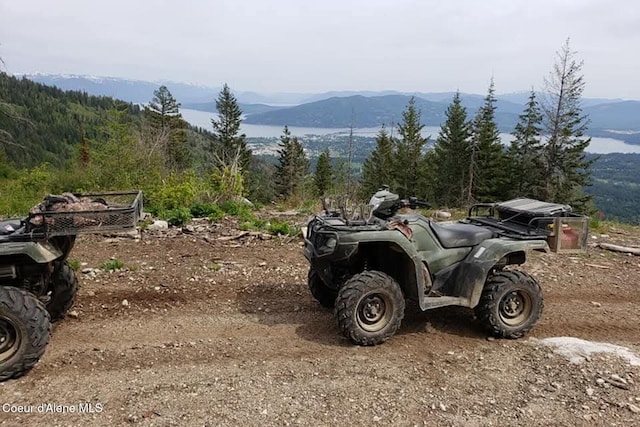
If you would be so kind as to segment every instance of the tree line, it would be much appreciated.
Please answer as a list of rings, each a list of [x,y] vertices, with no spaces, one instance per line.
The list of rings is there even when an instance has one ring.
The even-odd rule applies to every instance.
[[[478,202],[493,202],[518,197],[524,197],[570,204],[579,211],[588,212],[593,211],[592,196],[584,191],[590,183],[591,166],[595,159],[586,157],[585,150],[591,140],[583,135],[589,120],[581,111],[580,101],[585,83],[581,72],[582,62],[577,60],[567,41],[558,52],[553,70],[545,80],[545,89],[541,96],[532,90],[507,147],[502,144],[495,118],[496,107],[495,88],[492,78],[482,106],[473,118],[469,118],[458,91],[446,111],[446,118],[435,141],[430,141],[422,136],[423,126],[413,98],[408,104],[397,127],[397,136],[384,127],[378,132],[375,148],[363,164],[359,195],[364,199],[383,186],[388,186],[402,197],[413,196],[421,197],[439,206],[462,207]]]

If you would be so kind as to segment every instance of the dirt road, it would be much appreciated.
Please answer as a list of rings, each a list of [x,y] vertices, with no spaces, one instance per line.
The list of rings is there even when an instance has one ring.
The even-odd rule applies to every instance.
[[[410,308],[399,333],[384,345],[370,348],[352,346],[338,331],[332,313],[313,301],[306,287],[307,265],[299,241],[269,240],[220,240],[175,231],[159,234],[143,233],[142,239],[81,238],[71,256],[83,262],[82,285],[72,316],[56,324],[45,357],[27,376],[0,384],[0,425],[118,425],[137,424],[146,426],[219,425],[541,425],[640,425],[640,367],[611,354],[593,353],[581,364],[574,364],[535,339],[562,336],[619,344],[640,355],[640,258],[593,249],[579,256],[534,255],[525,267],[542,283],[546,298],[543,319],[524,340],[488,340],[468,309],[442,309],[422,314]],[[125,271],[106,273],[99,266],[112,257],[124,261]],[[34,413],[16,413],[20,405]]]

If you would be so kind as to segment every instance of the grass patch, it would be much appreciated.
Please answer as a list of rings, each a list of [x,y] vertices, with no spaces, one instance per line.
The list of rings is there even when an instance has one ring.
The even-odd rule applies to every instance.
[[[75,259],[68,258],[67,261],[67,263],[72,270],[76,272],[80,270],[81,264],[79,260]]]
[[[281,222],[274,219],[267,227],[267,231],[272,234],[276,235],[289,236],[296,236],[301,230],[297,227],[292,225],[285,221]]]
[[[108,272],[110,271],[114,271],[122,269],[124,267],[124,263],[120,260],[116,258],[113,258],[109,260],[104,262],[100,265],[101,269]]]

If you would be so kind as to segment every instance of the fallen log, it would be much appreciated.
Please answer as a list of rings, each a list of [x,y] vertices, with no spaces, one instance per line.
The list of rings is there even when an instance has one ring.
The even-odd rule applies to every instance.
[[[608,243],[599,243],[598,245],[600,248],[616,252],[627,253],[632,254],[638,256],[640,256],[640,248],[622,246]]]

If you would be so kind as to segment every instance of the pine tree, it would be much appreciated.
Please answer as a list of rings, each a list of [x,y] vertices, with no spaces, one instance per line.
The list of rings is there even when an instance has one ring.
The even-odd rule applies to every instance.
[[[584,78],[581,73],[583,62],[575,59],[576,52],[571,51],[568,38],[557,54],[553,70],[545,80],[545,88],[546,96],[542,105],[544,130],[548,137],[544,151],[545,170],[547,179],[545,194],[546,200],[573,204],[583,208],[592,198],[584,194],[584,187],[590,183],[590,167],[593,161],[586,160],[585,151],[591,140],[584,136],[588,123],[588,117],[582,114],[580,102],[585,85]]]
[[[364,163],[362,172],[361,193],[363,197],[368,198],[384,185],[394,187],[393,177],[394,173],[394,148],[392,139],[383,126],[376,137],[376,147],[367,158]]]
[[[145,107],[145,111],[151,120],[157,123],[161,128],[169,128],[171,119],[180,115],[179,110],[180,105],[170,92],[166,86],[162,85],[158,89],[154,91],[154,96],[151,102]]]
[[[495,119],[496,102],[493,78],[492,78],[484,104],[477,113],[473,123],[473,131],[471,139],[471,150],[468,177],[467,203],[470,204],[476,201],[497,201],[505,198],[506,184],[507,177],[505,155],[499,132]]]
[[[154,96],[152,100],[144,109],[145,116],[150,127],[151,147],[151,151],[160,149],[164,158],[166,166],[169,170],[182,170],[189,166],[190,160],[186,134],[187,123],[183,120],[179,110],[180,105],[170,92],[166,86],[162,85],[158,89],[154,91]]]
[[[280,144],[278,164],[276,167],[275,177],[276,191],[285,198],[295,195],[302,183],[302,181],[308,172],[309,162],[304,152],[302,145],[296,137],[292,137],[286,125],[283,130],[283,134],[280,138]]]
[[[218,119],[212,119],[214,141],[213,150],[224,166],[228,166],[233,162],[236,157],[239,157],[239,166],[243,173],[247,171],[251,155],[251,151],[247,146],[245,134],[240,134],[240,129],[242,112],[235,97],[226,83],[225,83],[216,101],[216,107],[218,114]]]
[[[0,129],[0,144],[5,143],[9,141],[11,138],[11,134],[7,131],[1,128]],[[0,97],[0,116],[3,115],[7,115],[6,111],[9,106],[8,103],[4,102],[1,96]],[[2,58],[0,56],[0,66],[4,66],[4,62]],[[0,154],[4,154],[3,150]],[[1,68],[0,72],[2,72]],[[0,149],[2,146],[0,145]]]
[[[328,149],[320,154],[317,161],[315,173],[313,178],[313,182],[317,193],[321,197],[325,196],[332,186],[332,170],[329,150]]]
[[[509,147],[507,154],[510,166],[509,186],[511,193],[510,197],[519,197],[540,198],[544,197],[545,179],[543,156],[543,144],[541,140],[541,125],[542,117],[535,93],[532,89],[524,111],[519,117],[519,121],[516,125],[512,134],[514,138]]]
[[[430,165],[433,169],[433,182],[435,201],[444,206],[461,206],[466,198],[465,190],[467,186],[470,160],[470,149],[471,125],[467,118],[467,111],[461,102],[460,93],[456,92],[452,102],[446,110],[446,122],[442,125],[429,161]]]
[[[401,197],[413,196],[419,193],[418,185],[421,165],[423,157],[422,150],[427,140],[421,136],[421,132],[424,127],[420,122],[421,118],[421,113],[415,108],[415,99],[413,96],[402,114],[403,121],[399,125],[399,131],[400,137],[396,143],[396,153],[395,176],[397,184],[396,190]]]
[[[91,155],[89,145],[87,139],[86,139],[84,130],[81,128],[80,130],[81,134],[81,138],[78,158],[80,166],[84,169],[88,167],[91,161]]]

